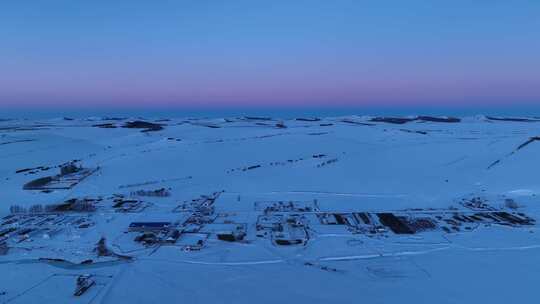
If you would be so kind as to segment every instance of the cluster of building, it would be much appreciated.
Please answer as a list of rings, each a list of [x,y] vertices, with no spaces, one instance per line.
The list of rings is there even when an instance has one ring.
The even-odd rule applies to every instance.
[[[276,201],[278,202],[255,202],[255,210],[262,210],[264,213],[258,216],[256,226],[257,236],[263,238],[267,238],[271,240],[273,244],[282,246],[285,245],[307,245],[310,237],[309,228],[309,216],[320,211],[316,201],[310,202]]]
[[[116,212],[127,213],[137,213],[141,212],[152,204],[138,199],[131,198],[127,198],[123,195],[114,195],[112,207]]]
[[[475,199],[462,204],[466,209],[451,208],[447,209],[419,209],[388,212],[320,212],[315,200],[311,205],[305,202],[255,202],[255,209],[263,212],[257,219],[256,228],[258,237],[270,239],[276,245],[306,245],[310,237],[311,226],[317,225],[342,226],[352,234],[365,234],[369,236],[383,235],[389,232],[399,235],[414,234],[432,230],[440,230],[446,233],[452,233],[472,230],[479,226],[502,225],[513,227],[518,227],[534,225],[535,220],[522,213],[515,210],[499,209],[490,206],[487,201]]]
[[[54,237],[66,229],[85,229],[95,225],[90,216],[79,214],[64,214],[52,213],[50,214],[44,213],[42,214],[12,214],[5,217],[0,220],[0,246],[9,247],[10,244],[17,244],[34,238],[49,239]]]
[[[330,226],[342,226],[337,230],[370,236],[386,235],[390,233],[404,235],[436,230],[449,233],[473,230],[480,225],[502,225],[515,227],[535,225],[535,220],[520,212],[510,204],[502,208],[494,208],[485,200],[476,198],[462,201],[461,208],[435,209],[412,209],[389,212],[369,212],[363,211],[341,212],[322,212],[317,201],[257,201],[254,205],[257,216],[255,227],[256,237],[268,239],[275,246],[306,246],[311,238],[318,233],[319,229],[330,229]],[[218,192],[188,201],[182,202],[170,212],[159,214],[161,218],[152,217],[154,213],[145,214],[136,221],[129,223],[127,231],[134,241],[145,247],[168,245],[180,246],[185,250],[201,250],[212,239],[229,242],[246,242],[249,223],[237,222],[226,213],[216,214],[215,202],[222,192]],[[48,239],[67,229],[84,229],[94,225],[91,214],[101,206],[104,198],[91,198],[71,199],[62,203],[42,207],[34,206],[27,210],[23,208],[13,208],[12,214],[0,220],[0,254],[6,254],[10,246],[36,237]],[[121,195],[114,195],[106,200],[116,212],[139,212],[146,208],[147,203]]]
[[[170,220],[165,221],[161,220],[155,220],[132,222],[127,231],[137,233],[133,240],[147,246],[174,244],[181,240],[180,244],[187,250],[200,250],[208,237],[209,233],[201,231],[205,226],[214,222],[216,218],[214,203],[221,193],[217,192],[210,195],[204,195],[199,198],[184,202],[173,209],[173,215]]]
[[[95,168],[84,168],[75,162],[68,162],[68,163],[61,165],[59,174],[52,176],[41,177],[31,181],[23,185],[23,189],[28,190],[38,190],[47,192],[49,191],[71,189],[92,174],[99,170],[99,167]]]

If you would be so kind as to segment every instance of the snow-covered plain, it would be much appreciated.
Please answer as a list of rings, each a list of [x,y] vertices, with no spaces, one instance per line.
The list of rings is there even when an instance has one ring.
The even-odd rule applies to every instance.
[[[535,220],[540,217],[540,140],[540,123],[535,120],[513,121],[476,116],[463,118],[459,123],[415,120],[397,124],[359,116],[284,120],[260,118],[194,119],[89,118],[85,119],[13,120],[0,121],[0,219],[0,241],[7,252],[0,247],[0,303],[336,303],[537,303],[540,271],[540,236]],[[58,175],[60,165],[75,159],[77,165],[97,170],[68,189],[26,190],[22,186],[37,178]],[[171,241],[135,242],[144,232],[128,229],[133,222],[171,223],[165,230],[181,232]],[[429,219],[434,226],[409,233],[397,233],[382,222],[382,214],[390,213],[405,219]],[[32,205],[48,206],[86,198],[96,208],[92,211],[28,211]],[[81,296],[73,296],[77,276],[90,273],[95,283]],[[161,129],[125,128],[126,122],[145,121],[163,125]],[[529,220],[527,225],[489,217],[501,213]],[[99,255],[95,244],[103,238],[109,253]],[[115,203],[137,204],[135,208],[120,213]],[[451,220],[452,216],[483,216],[480,220]],[[231,241],[217,239],[219,234],[235,235],[246,234]],[[169,195],[153,196],[145,192],[164,188]],[[360,213],[369,216],[371,223],[362,223]],[[296,244],[280,244],[278,240],[300,241]]]

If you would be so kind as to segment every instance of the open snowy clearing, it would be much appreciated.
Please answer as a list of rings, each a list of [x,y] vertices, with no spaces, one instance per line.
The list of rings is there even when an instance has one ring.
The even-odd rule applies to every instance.
[[[223,303],[329,302],[410,303],[534,303],[540,269],[539,201],[540,121],[534,118],[470,117],[459,119],[432,117],[395,118],[350,116],[329,118],[303,118],[284,120],[263,117],[170,119],[106,118],[0,121],[0,303],[148,303],[152,302]]]

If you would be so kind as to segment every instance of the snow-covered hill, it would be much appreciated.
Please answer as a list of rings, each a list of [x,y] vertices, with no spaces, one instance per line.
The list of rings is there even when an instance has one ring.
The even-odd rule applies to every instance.
[[[478,116],[458,119],[447,117],[349,117],[278,119],[263,117],[243,117],[216,119],[189,118],[152,120],[137,118],[103,118],[0,121],[0,245],[0,303],[72,303],[177,302],[200,303],[328,303],[332,302],[409,303],[534,303],[540,265],[540,239],[536,222],[540,215],[539,191],[540,123],[539,119]],[[89,273],[91,285],[79,296],[74,296],[77,278]]]

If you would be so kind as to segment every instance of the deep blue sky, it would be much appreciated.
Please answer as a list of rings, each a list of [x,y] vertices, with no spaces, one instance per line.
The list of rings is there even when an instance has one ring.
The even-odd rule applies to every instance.
[[[540,1],[457,0],[451,1],[394,0],[364,1],[360,0],[260,1],[135,1],[14,0],[0,2],[0,106],[49,105],[68,105],[78,107],[102,105],[124,106],[233,107],[243,106],[278,107],[325,106],[490,105],[535,104],[540,98]]]

